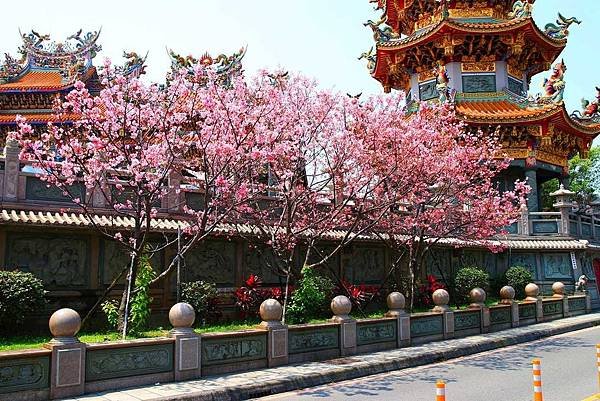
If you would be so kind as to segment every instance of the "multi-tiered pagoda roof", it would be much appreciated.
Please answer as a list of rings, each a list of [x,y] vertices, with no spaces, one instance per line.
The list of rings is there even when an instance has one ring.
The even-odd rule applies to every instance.
[[[588,103],[587,112],[570,115],[564,106],[563,95],[565,88],[566,62],[556,61],[566,46],[570,28],[581,21],[559,15],[555,23],[546,24],[544,29],[538,28],[531,15],[534,0],[374,0],[382,14],[376,21],[369,20],[365,25],[372,29],[376,47],[361,56],[367,59],[371,75],[380,82],[386,92],[396,89],[406,91],[413,100],[449,101],[454,104],[458,115],[473,128],[485,131],[500,129],[505,152],[511,157],[525,161],[530,166],[542,161],[543,167],[567,169],[568,158],[578,153],[585,157],[593,139],[600,133],[600,118],[597,112],[597,102]],[[527,95],[532,76],[551,68],[554,63],[553,69],[544,86],[544,92],[538,95]]]
[[[14,127],[16,116],[21,114],[34,126],[44,125],[56,118],[52,111],[56,98],[62,96],[71,90],[77,80],[83,81],[90,91],[97,91],[99,87],[97,71],[91,62],[101,47],[96,43],[100,32],[94,32],[83,34],[81,30],[61,42],[51,41],[49,35],[43,35],[34,31],[21,35],[23,43],[19,49],[20,59],[6,54],[4,64],[0,66],[0,139],[4,140],[6,133]]]

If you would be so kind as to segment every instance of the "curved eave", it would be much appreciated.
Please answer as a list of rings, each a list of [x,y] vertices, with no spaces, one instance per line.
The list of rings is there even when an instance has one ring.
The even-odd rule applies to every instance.
[[[527,33],[526,40],[534,40],[545,52],[550,52],[552,60],[556,59],[564,49],[567,43],[566,39],[557,40],[549,37],[538,28],[532,18],[522,18],[494,24],[488,23],[461,23],[454,20],[443,20],[408,37],[387,42],[380,42],[376,43],[377,57],[375,69],[371,75],[382,84],[386,82],[388,58],[394,58],[395,54],[404,52],[410,49],[433,41],[446,34],[488,34],[492,33],[501,34],[508,34],[525,29]],[[543,71],[542,67],[529,72],[532,76]],[[381,62],[386,59],[386,63]]]
[[[21,93],[40,93],[67,92],[72,90],[76,81],[80,80],[85,83],[96,76],[96,68],[93,65],[80,75],[73,78],[68,81],[55,85],[44,84],[34,85],[25,84],[19,85],[18,81],[2,84],[0,84],[0,93],[14,94]],[[26,73],[38,73],[40,72],[30,70]],[[22,79],[27,74],[22,74],[18,79]]]
[[[377,43],[377,49],[398,51],[405,50],[426,42],[429,42],[439,34],[445,34],[449,33],[458,34],[469,34],[478,33],[487,34],[494,33],[503,34],[510,33],[516,30],[524,28],[531,28],[531,31],[535,33],[535,37],[541,42],[556,50],[561,50],[566,46],[567,40],[551,38],[539,29],[532,18],[522,18],[496,23],[484,23],[464,22],[454,19],[445,19],[429,27],[423,29],[407,37],[388,41]]]
[[[385,6],[388,24],[394,27],[398,27],[400,23],[405,22],[404,19],[399,18],[399,10],[404,11],[410,7],[415,4],[415,0],[378,0],[378,6],[381,7]],[[535,0],[529,0],[530,3],[535,3]]]
[[[460,112],[460,104],[457,105],[457,114],[460,119],[468,123],[483,125],[493,125],[536,124],[552,123],[557,126],[565,129],[571,133],[584,138],[591,140],[595,139],[600,133],[600,124],[584,124],[572,119],[565,107],[564,103],[544,106],[539,109],[531,108],[524,109],[527,115],[517,115],[516,113],[512,115],[505,114],[489,115],[480,115],[478,116],[468,112]]]

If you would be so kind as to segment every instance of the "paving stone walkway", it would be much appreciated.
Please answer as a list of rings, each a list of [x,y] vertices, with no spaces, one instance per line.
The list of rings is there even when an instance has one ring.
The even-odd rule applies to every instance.
[[[424,345],[360,355],[319,362],[315,362],[205,378],[184,382],[160,384],[118,391],[98,393],[64,401],[231,401],[244,400],[284,392],[406,368],[420,366],[535,340],[555,335],[600,325],[600,312],[576,317],[459,339],[429,343]]]

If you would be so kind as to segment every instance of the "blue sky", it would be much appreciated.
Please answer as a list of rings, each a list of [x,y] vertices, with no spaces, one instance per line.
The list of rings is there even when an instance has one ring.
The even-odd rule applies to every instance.
[[[282,68],[303,73],[316,78],[324,86],[352,93],[381,93],[381,86],[370,77],[363,62],[357,60],[357,55],[373,46],[370,30],[362,26],[362,22],[377,15],[367,0],[175,0],[120,1],[108,0],[100,2],[29,0],[23,3],[14,1],[2,3],[2,12],[6,17],[0,27],[0,52],[15,52],[19,44],[18,28],[25,32],[33,28],[42,33],[49,33],[58,41],[79,29],[94,30],[102,26],[101,43],[104,49],[99,57],[120,58],[123,50],[134,50],[140,53],[148,52],[148,78],[159,81],[170,64],[165,48],[169,47],[180,53],[198,56],[207,51],[215,55],[221,52],[232,52],[244,45],[249,45],[244,68],[250,73],[260,68]],[[563,55],[568,67],[566,97],[569,109],[578,108],[582,97],[592,98],[595,93],[594,86],[600,84],[600,45],[600,8],[598,0],[537,0],[534,10],[534,17],[539,27],[555,20],[558,10],[568,17],[576,16],[583,20],[583,25],[572,27],[569,44]],[[541,77],[537,77],[530,92],[539,92]]]

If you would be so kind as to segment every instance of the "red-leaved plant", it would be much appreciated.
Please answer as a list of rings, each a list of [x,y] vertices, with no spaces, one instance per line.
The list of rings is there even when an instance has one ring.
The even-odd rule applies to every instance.
[[[258,275],[251,274],[244,282],[244,286],[240,287],[235,291],[234,296],[236,300],[236,306],[239,308],[242,319],[258,316],[259,308],[262,302],[267,299],[275,299],[281,303],[283,302],[284,292],[281,287],[261,287],[262,281]]]
[[[417,292],[415,295],[415,302],[416,306],[423,307],[431,307],[433,304],[432,293],[439,289],[446,289],[445,285],[437,280],[437,278],[433,275],[428,275],[425,282],[417,287]]]

